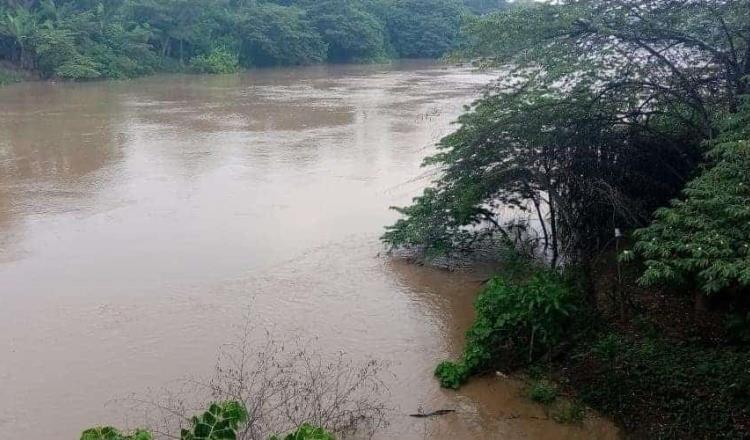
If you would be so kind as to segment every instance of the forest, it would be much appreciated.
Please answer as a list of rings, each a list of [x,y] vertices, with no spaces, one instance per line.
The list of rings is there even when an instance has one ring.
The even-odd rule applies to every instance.
[[[131,78],[155,72],[191,71],[201,73],[230,73],[239,68],[310,64],[326,62],[370,62],[398,58],[438,58],[456,46],[464,17],[488,12],[506,6],[503,1],[467,0],[465,4],[456,0],[126,0],[4,0],[0,4],[0,62],[9,67],[33,72],[40,77],[76,80]]]
[[[482,255],[506,262],[496,277],[489,281],[475,303],[477,317],[467,336],[465,352],[458,360],[441,362],[435,372],[444,387],[458,388],[473,376],[495,371],[525,371],[538,382],[530,397],[549,404],[561,393],[615,418],[632,438],[746,438],[750,433],[750,172],[750,2],[743,0],[587,0],[537,4],[485,16],[468,24],[463,55],[485,66],[502,66],[506,72],[460,120],[458,129],[440,142],[439,151],[424,163],[439,170],[439,177],[410,206],[395,208],[403,217],[387,229],[383,239],[395,249],[411,250],[419,261]]]

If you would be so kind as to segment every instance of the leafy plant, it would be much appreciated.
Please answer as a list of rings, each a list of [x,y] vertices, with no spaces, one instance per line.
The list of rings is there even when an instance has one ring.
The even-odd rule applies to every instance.
[[[457,363],[449,361],[442,361],[436,368],[435,375],[439,380],[442,387],[453,389],[458,389],[464,383],[465,383],[469,376],[467,369],[463,363]]]
[[[206,55],[198,55],[190,61],[192,71],[199,73],[224,74],[233,73],[237,71],[239,64],[238,57],[222,49],[217,49]]]
[[[635,236],[637,240],[634,248],[646,261],[646,269],[640,280],[644,285],[697,282],[697,286],[708,294],[730,289],[750,287],[750,172],[750,98],[745,97],[740,111],[725,118],[722,124],[723,130],[717,139],[709,143],[711,149],[708,154],[709,163],[705,170],[687,185],[682,198],[672,202],[670,206],[656,211],[655,220],[649,227],[636,231]]]
[[[129,435],[123,434],[115,428],[111,427],[98,427],[94,428],[88,429],[82,433],[80,440],[153,440],[151,433],[142,430],[138,430]]]
[[[237,431],[241,425],[247,422],[248,418],[247,410],[242,403],[234,401],[227,401],[211,404],[208,410],[200,416],[194,416],[191,421],[192,425],[191,429],[183,429],[181,432],[181,440],[235,440]]]
[[[467,334],[465,349],[459,362],[442,362],[434,372],[444,387],[457,388],[472,375],[500,366],[514,368],[527,364],[545,354],[562,341],[565,331],[571,321],[571,315],[577,308],[577,298],[559,275],[551,271],[541,270],[522,281],[510,281],[504,278],[492,278],[475,302],[476,318]]]
[[[534,381],[528,389],[528,395],[530,399],[536,402],[544,404],[550,404],[558,398],[558,390],[556,385],[550,381],[542,379],[542,380]]]

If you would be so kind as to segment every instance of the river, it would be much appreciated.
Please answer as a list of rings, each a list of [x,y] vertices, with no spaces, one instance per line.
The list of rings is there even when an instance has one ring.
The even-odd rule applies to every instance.
[[[327,66],[261,70],[226,76],[161,75],[132,81],[73,84],[27,83],[0,88],[0,430],[19,439],[48,440],[77,439],[82,428],[100,424],[137,424],[112,409],[111,398],[160,387],[187,374],[207,374],[213,367],[218,347],[249,317],[253,325],[276,334],[316,335],[324,352],[379,359],[391,365],[389,404],[395,411],[380,439],[616,439],[616,430],[607,422],[591,416],[582,426],[564,426],[547,419],[543,410],[525,399],[517,381],[489,378],[476,380],[458,392],[441,390],[431,374],[437,362],[460,352],[463,335],[472,318],[471,303],[485,274],[478,271],[449,273],[390,260],[377,237],[397,215],[387,207],[406,203],[430,181],[430,173],[418,167],[423,157],[433,151],[435,141],[451,130],[451,123],[494,76],[430,63],[405,62],[387,66]],[[457,413],[425,421],[404,416],[421,408],[457,408]]]

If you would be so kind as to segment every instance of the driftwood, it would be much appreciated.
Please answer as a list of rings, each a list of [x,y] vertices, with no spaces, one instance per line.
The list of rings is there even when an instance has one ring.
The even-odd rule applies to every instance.
[[[415,414],[410,414],[409,417],[424,418],[429,417],[446,415],[447,414],[456,412],[456,410],[448,409],[441,409],[443,410],[439,410],[427,413],[420,412]]]

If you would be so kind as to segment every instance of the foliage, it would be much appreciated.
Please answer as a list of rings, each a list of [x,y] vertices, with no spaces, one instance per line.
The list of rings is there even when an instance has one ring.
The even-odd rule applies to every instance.
[[[613,230],[637,228],[648,222],[653,211],[679,193],[702,159],[701,141],[711,136],[716,116],[734,112],[746,87],[744,66],[750,66],[747,33],[748,11],[737,2],[683,2],[640,0],[589,0],[536,3],[510,7],[504,11],[468,21],[460,53],[490,65],[502,65],[507,73],[459,121],[459,130],[440,141],[440,152],[426,161],[427,166],[437,166],[443,174],[411,206],[398,209],[404,217],[388,229],[383,239],[393,247],[415,247],[428,253],[458,250],[487,234],[502,235],[512,222],[534,223],[541,254],[554,266],[562,259],[589,267],[594,257],[614,242]],[[514,208],[517,214],[507,214],[507,207]]]
[[[555,384],[547,380],[542,380],[534,381],[529,388],[528,395],[530,399],[536,402],[544,404],[550,404],[558,398],[558,390]]]
[[[744,351],[735,351],[722,348],[708,348],[659,339],[639,339],[617,334],[606,334],[579,346],[570,358],[566,370],[573,373],[573,381],[582,399],[596,408],[614,417],[624,425],[627,430],[643,438],[745,438],[750,430],[748,422],[750,414],[750,354]]]
[[[308,16],[328,47],[327,59],[335,62],[377,60],[386,57],[386,45],[385,24],[372,11],[368,11],[363,0],[316,0],[308,5]]]
[[[398,56],[408,58],[436,58],[452,49],[457,41],[464,11],[460,4],[454,0],[394,0],[388,10],[387,25],[393,47]]]
[[[122,434],[116,429],[112,427],[98,427],[94,428],[88,429],[82,433],[80,440],[152,440],[152,435],[146,431],[138,430],[129,435]]]
[[[466,336],[466,345],[459,363],[442,362],[434,372],[444,387],[457,388],[471,376],[499,366],[507,368],[516,368],[548,354],[561,341],[571,320],[571,315],[577,308],[577,298],[558,274],[550,271],[539,271],[526,280],[512,281],[501,278],[492,278],[475,302],[476,315],[475,320]]]
[[[730,289],[750,288],[750,173],[750,104],[746,99],[740,111],[725,117],[720,135],[709,143],[708,164],[699,176],[688,183],[681,198],[672,202],[670,206],[657,210],[652,225],[636,232],[635,251],[646,259],[646,270],[641,279],[642,284],[695,284],[708,294]]]
[[[191,60],[190,64],[192,70],[198,73],[227,74],[237,72],[239,62],[236,56],[233,55],[222,49],[216,49],[207,55],[203,54],[197,56]]]
[[[268,4],[261,5],[248,11],[238,23],[239,31],[242,63],[247,66],[254,65],[266,66],[273,65],[300,65],[317,63],[326,60],[328,48],[321,35],[309,20],[305,11],[298,7],[285,7],[278,5]]]
[[[333,435],[322,428],[316,427],[308,424],[304,424],[295,431],[283,437],[273,436],[269,440],[336,440]]]
[[[682,142],[691,133],[677,121],[662,123],[676,134],[669,135],[653,122],[650,131],[665,134],[654,137],[619,123],[615,104],[604,105],[585,89],[577,89],[566,96],[552,96],[542,91],[530,92],[538,83],[531,81],[519,92],[505,92],[485,97],[468,113],[460,117],[458,130],[441,140],[438,153],[425,161],[425,166],[438,166],[443,174],[410,206],[396,209],[404,216],[386,230],[383,240],[394,248],[419,248],[428,255],[461,252],[488,235],[510,242],[512,221],[534,222],[539,225],[535,231],[540,249],[554,266],[565,249],[568,261],[583,262],[612,238],[613,229],[646,221],[651,210],[663,202],[666,194],[674,194],[683,182],[681,176],[693,167],[688,159],[695,141]],[[675,174],[664,174],[663,163],[670,163]],[[508,216],[508,208],[515,213]]]
[[[477,14],[484,14],[502,9],[507,7],[508,3],[504,0],[464,0],[464,4],[468,9]]]
[[[128,78],[161,70],[181,70],[225,73],[238,63],[242,67],[310,64],[319,62],[374,61],[396,56],[409,57],[439,57],[454,46],[459,37],[459,24],[465,10],[458,0],[278,0],[256,1],[212,0],[121,0],[113,1],[30,0],[22,2],[0,2],[0,58],[21,68],[36,71],[46,78],[56,77],[69,79]]]
[[[241,425],[247,423],[248,419],[248,415],[246,407],[241,403],[234,400],[211,404],[208,410],[200,416],[194,416],[191,421],[192,425],[191,429],[182,429],[181,434],[181,440],[235,440],[237,431]]]
[[[248,413],[245,405],[237,401],[226,401],[218,403],[212,403],[207,411],[202,414],[191,419],[191,429],[181,429],[180,440],[235,440],[242,437],[240,431],[248,422]],[[97,427],[85,430],[81,436],[81,440],[153,440],[152,433],[142,430],[138,430],[128,436],[111,427]],[[323,428],[304,423],[295,430],[284,437],[271,436],[269,440],[335,440],[334,436]]]

